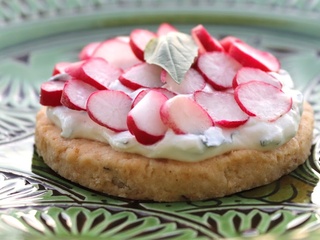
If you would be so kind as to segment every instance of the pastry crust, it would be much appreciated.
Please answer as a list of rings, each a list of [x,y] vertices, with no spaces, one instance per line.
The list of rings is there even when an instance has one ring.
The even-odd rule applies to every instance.
[[[46,164],[60,175],[67,179],[94,190],[116,196],[139,200],[172,201],[201,200],[223,196],[267,184],[290,172],[305,161],[310,153],[312,143],[313,121],[313,111],[309,104],[305,103],[302,117],[298,132],[295,137],[285,144],[275,150],[264,152],[252,150],[238,150],[200,162],[190,163],[164,159],[151,159],[140,155],[116,151],[104,143],[83,139],[66,139],[60,136],[60,129],[53,124],[46,116],[46,109],[42,107],[37,116],[35,135],[35,143],[38,154],[43,157]]]

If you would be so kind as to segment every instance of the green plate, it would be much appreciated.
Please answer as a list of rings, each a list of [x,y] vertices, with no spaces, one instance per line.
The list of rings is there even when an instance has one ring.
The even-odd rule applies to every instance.
[[[139,0],[133,1],[117,0],[1,0],[0,5],[0,239],[100,239],[206,239],[225,238],[302,239],[320,239],[320,159],[320,143],[319,138],[320,122],[320,0],[302,1],[272,0],[268,1],[248,0],[211,0],[195,1],[191,0],[153,1]],[[55,62],[76,60],[78,51],[86,44],[93,41],[99,41],[117,35],[128,35],[133,28],[139,27],[154,30],[160,22],[170,22],[183,31],[187,31],[193,26],[202,22],[217,39],[230,34],[242,38],[254,46],[273,52],[281,61],[282,67],[290,72],[298,89],[303,91],[307,100],[313,105],[315,112],[314,144],[309,159],[292,173],[268,185],[222,198],[195,202],[169,203],[142,202],[116,198],[89,190],[63,179],[50,170],[34,152],[33,137],[36,111],[39,109],[38,98],[40,84],[50,76]]]

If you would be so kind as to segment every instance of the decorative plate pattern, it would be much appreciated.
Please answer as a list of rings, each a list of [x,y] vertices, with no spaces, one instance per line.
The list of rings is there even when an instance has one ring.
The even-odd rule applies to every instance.
[[[108,238],[117,239],[174,239],[259,238],[263,236],[272,239],[319,239],[320,233],[320,57],[319,51],[320,31],[318,23],[320,19],[320,1],[260,1],[246,0],[160,1],[134,0],[130,1],[100,0],[85,1],[79,0],[23,0],[9,1],[1,0],[0,5],[0,211],[0,239],[7,239],[77,238],[90,239]],[[205,24],[213,35],[219,38],[230,34],[238,36],[258,47],[273,52],[281,61],[282,66],[290,72],[297,87],[305,93],[305,98],[313,105],[315,112],[314,144],[309,159],[292,173],[268,185],[222,198],[195,202],[159,203],[116,198],[87,189],[61,178],[46,166],[40,157],[33,150],[33,135],[36,112],[39,108],[38,99],[40,83],[49,77],[55,62],[76,60],[78,50],[87,43],[104,39],[115,35],[128,34],[133,28],[140,27],[155,29],[158,24],[165,21],[171,22],[183,31],[199,23]]]

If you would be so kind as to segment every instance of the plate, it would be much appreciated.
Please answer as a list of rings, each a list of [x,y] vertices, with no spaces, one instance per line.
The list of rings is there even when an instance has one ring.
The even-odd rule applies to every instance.
[[[155,1],[137,0],[125,1],[35,0],[31,1],[18,0],[14,1],[0,1],[0,203],[0,239],[63,239],[70,238],[97,239],[101,238],[124,239],[179,239],[252,238],[271,237],[267,239],[318,239],[320,235],[320,159],[320,143],[319,139],[320,123],[320,27],[318,23],[320,18],[320,1],[299,1],[209,0],[197,1],[189,0]],[[309,159],[292,173],[268,185],[222,198],[194,202],[160,203],[116,198],[84,188],[60,177],[48,168],[35,152],[33,139],[35,115],[39,108],[38,99],[40,84],[49,77],[56,61],[76,61],[78,51],[86,44],[93,41],[99,41],[117,35],[128,35],[133,28],[145,28],[155,30],[160,22],[170,22],[183,32],[200,23],[204,24],[217,39],[227,35],[235,35],[257,47],[272,52],[281,60],[282,67],[290,72],[297,88],[304,92],[306,99],[313,105],[315,112],[314,144]]]

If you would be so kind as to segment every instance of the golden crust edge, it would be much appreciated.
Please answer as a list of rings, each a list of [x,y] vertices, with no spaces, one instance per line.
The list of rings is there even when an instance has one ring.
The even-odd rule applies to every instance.
[[[313,111],[309,104],[305,103],[301,122],[296,136],[287,143],[272,151],[264,152],[252,150],[238,150],[200,162],[190,163],[164,159],[150,159],[140,155],[116,151],[104,143],[83,139],[65,139],[60,136],[60,129],[51,123],[46,116],[45,107],[38,112],[36,120],[35,135],[35,143],[37,151],[47,165],[63,177],[90,189],[116,196],[139,200],[149,200],[169,202],[173,201],[200,200],[224,196],[270,183],[293,170],[305,161],[310,153],[312,143],[313,123]]]

